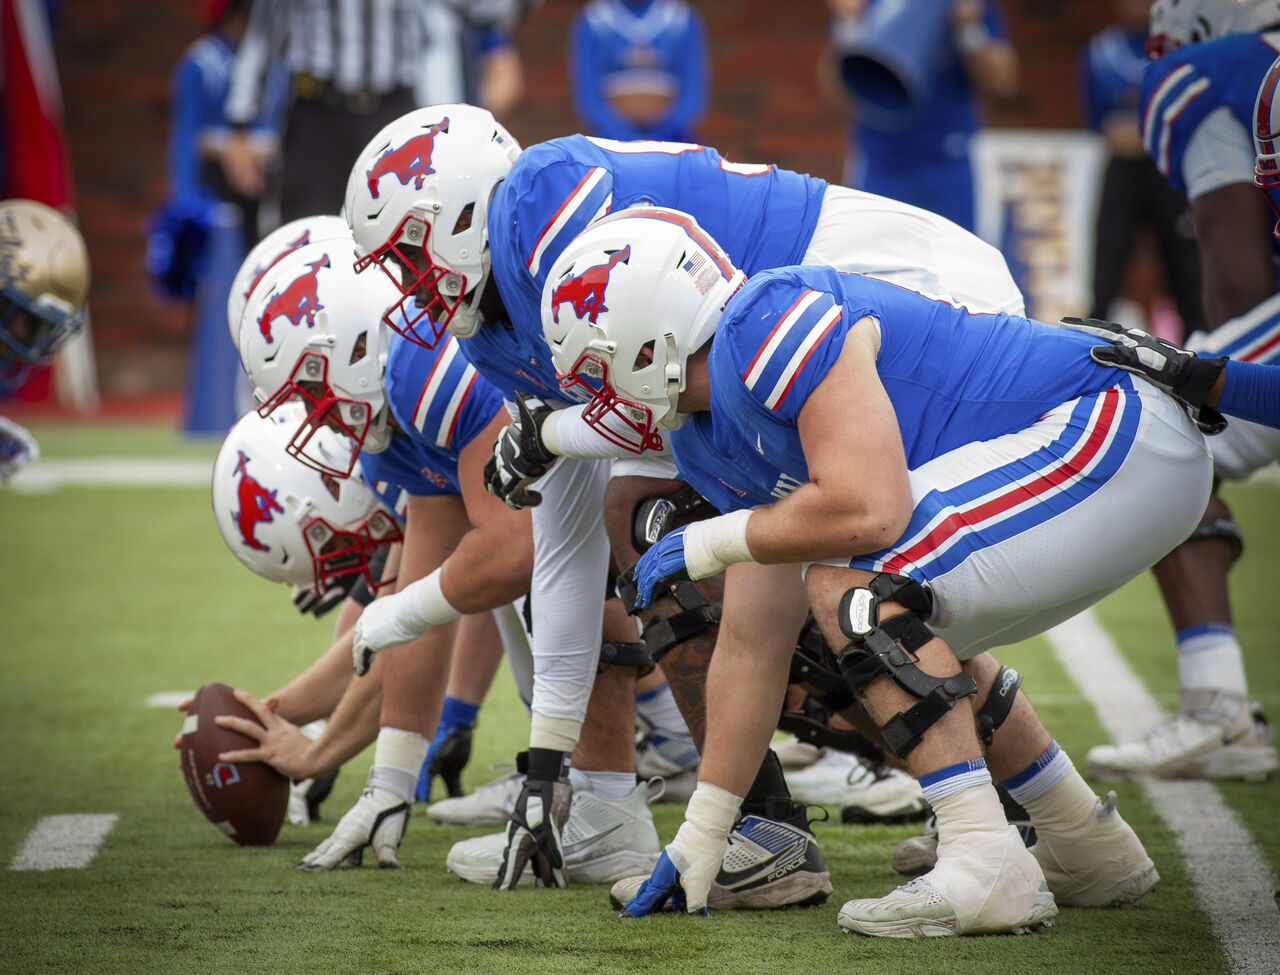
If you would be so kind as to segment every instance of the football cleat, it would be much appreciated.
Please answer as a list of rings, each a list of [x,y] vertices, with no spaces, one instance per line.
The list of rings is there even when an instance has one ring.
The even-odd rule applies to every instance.
[[[942,846],[937,864],[931,871],[881,897],[850,900],[840,910],[837,921],[844,931],[882,937],[931,937],[988,934],[1023,934],[1051,924],[1058,911],[1039,866],[1014,828],[1008,826],[994,830],[970,830],[955,836]]]
[[[839,810],[842,821],[846,823],[897,823],[923,819],[926,813],[922,790],[916,780],[904,771],[887,766],[875,766],[856,755],[827,748],[818,760],[804,769],[786,773],[786,781],[794,799]]]
[[[574,775],[575,790],[572,797],[569,817],[561,836],[567,875],[571,883],[606,883],[652,869],[662,851],[648,803],[648,786],[642,783],[624,800],[608,800],[582,789],[582,780]],[[458,842],[449,851],[445,862],[449,871],[468,881],[492,885],[501,870],[508,834],[504,831]],[[518,883],[533,885],[536,871],[526,869]]]
[[[696,785],[700,757],[692,739],[688,737],[667,736],[657,732],[652,732],[644,737],[636,747],[636,774],[638,780],[645,781],[655,778],[662,778],[666,788],[659,798],[662,802],[687,803]]]
[[[1115,809],[1116,793],[1112,791],[1098,802],[1085,820],[1069,828],[1039,828],[1037,841],[1031,849],[1057,902],[1065,907],[1134,906],[1157,885],[1159,874],[1136,834]]]
[[[1183,689],[1181,710],[1135,741],[1117,745],[1099,745],[1089,750],[1086,759],[1089,776],[1105,781],[1144,776],[1168,779],[1240,779],[1259,782],[1274,774],[1278,766],[1274,731],[1257,703],[1245,696],[1217,689]]]
[[[773,741],[770,747],[777,756],[784,770],[798,769],[806,767],[817,761],[823,755],[823,749],[815,745],[801,741],[792,734],[787,734]]]
[[[436,822],[453,825],[475,826],[480,825],[505,825],[509,820],[523,788],[524,775],[518,769],[512,768],[504,775],[488,783],[477,787],[472,794],[455,798],[447,798],[428,805],[425,811],[428,818]],[[490,766],[492,771],[497,771],[501,765]]]
[[[770,909],[823,904],[833,889],[823,856],[811,832],[798,822],[805,822],[803,806],[797,806],[795,815],[784,821],[751,814],[742,817],[730,833],[720,872],[712,885],[707,905],[710,910],[731,910]],[[648,875],[640,875],[618,881],[610,890],[610,903],[619,912],[637,893]]]

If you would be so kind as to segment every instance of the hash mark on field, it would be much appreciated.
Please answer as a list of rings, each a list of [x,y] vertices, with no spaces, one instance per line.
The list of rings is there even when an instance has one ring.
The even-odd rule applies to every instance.
[[[169,487],[209,486],[213,460],[103,458],[75,460],[42,460],[17,472],[10,483],[15,490],[33,493],[45,492],[66,486]]]
[[[162,691],[150,695],[146,701],[146,707],[159,709],[176,708],[178,704],[193,697],[194,691]]]
[[[118,820],[118,814],[74,814],[43,817],[28,837],[10,865],[11,870],[81,869],[87,867]]]
[[[1211,783],[1195,781],[1161,781],[1149,779],[1140,782],[1150,804],[1173,832],[1196,889],[1197,896],[1225,950],[1232,971],[1238,975],[1269,975],[1280,952],[1280,917],[1273,897],[1274,879],[1254,841]],[[1055,655],[1097,711],[1106,732],[1116,741],[1134,740],[1163,717],[1156,704],[1092,613],[1087,611],[1049,631],[1047,635]]]

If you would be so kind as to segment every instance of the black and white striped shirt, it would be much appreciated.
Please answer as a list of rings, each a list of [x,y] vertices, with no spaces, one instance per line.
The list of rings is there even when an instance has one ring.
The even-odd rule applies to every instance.
[[[255,0],[233,66],[225,112],[230,122],[244,124],[257,117],[266,75],[271,64],[285,57],[291,75],[309,75],[345,94],[385,94],[397,88],[413,88],[421,104],[464,100],[463,19],[456,5],[448,0]]]

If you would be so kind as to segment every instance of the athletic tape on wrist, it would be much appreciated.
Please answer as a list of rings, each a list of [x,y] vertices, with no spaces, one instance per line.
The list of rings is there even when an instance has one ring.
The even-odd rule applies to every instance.
[[[582,722],[571,719],[552,717],[533,712],[531,716],[530,747],[570,752],[574,751],[581,733]]]
[[[441,584],[442,569],[438,568],[427,576],[413,584],[423,618],[430,626],[440,625],[459,619],[463,614],[450,603],[443,593]]]
[[[747,544],[747,524],[752,514],[751,510],[740,510],[729,514],[691,524],[685,529],[684,540],[686,569],[690,578],[696,580],[715,575],[733,563],[755,561]]]

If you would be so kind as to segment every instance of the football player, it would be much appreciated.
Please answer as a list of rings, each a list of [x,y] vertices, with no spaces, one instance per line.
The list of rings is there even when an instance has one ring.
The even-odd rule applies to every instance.
[[[595,426],[623,417],[642,441],[666,429],[681,476],[725,514],[668,532],[640,558],[633,577],[640,604],[672,583],[758,563],[777,571],[804,562],[810,604],[842,672],[889,747],[919,779],[939,824],[938,861],[930,872],[882,898],[850,901],[839,914],[844,929],[874,935],[919,937],[1033,930],[1055,917],[1054,889],[1064,904],[1134,904],[1156,884],[1156,868],[1109,798],[1100,802],[1019,693],[984,756],[974,717],[1011,682],[985,650],[1037,634],[1113,591],[1181,540],[1196,522],[1209,491],[1210,461],[1202,434],[1170,396],[1089,359],[1093,338],[1004,313],[982,315],[864,276],[810,266],[759,272],[738,290],[732,261],[686,214],[644,207],[600,219],[559,256],[544,287],[543,318],[559,375],[592,390]],[[701,913],[756,757],[766,749],[773,726],[756,704],[782,696],[787,657],[757,645],[738,650],[721,644],[709,673],[707,737],[699,783],[678,834],[623,912],[636,917],[667,905]],[[1029,812],[1039,840],[1029,853],[1008,822],[992,785],[993,773]],[[584,277],[599,283],[593,306],[574,304],[569,283]],[[1097,549],[1096,526],[1117,509],[1132,513]],[[685,267],[694,254],[716,270],[708,289]],[[741,607],[742,619],[754,621],[758,607]]]
[[[331,869],[372,840],[381,861],[391,865],[428,748],[430,733],[437,729],[456,619],[505,605],[528,591],[532,547],[528,514],[512,510],[484,491],[481,473],[491,442],[507,419],[498,394],[459,353],[456,338],[428,349],[395,336],[391,344],[379,316],[395,295],[381,275],[356,278],[352,240],[311,243],[282,258],[255,288],[243,312],[239,340],[241,357],[267,415],[296,399],[305,404],[304,417],[290,432],[288,450],[296,459],[336,479],[349,477],[359,456],[366,477],[399,485],[407,492],[405,537],[395,594],[376,599],[358,618],[352,635],[356,673],[365,673],[380,649],[395,647],[383,662],[381,726],[369,788],[329,839],[301,862],[304,869]],[[594,880],[611,880],[657,858],[657,840],[644,789],[628,768],[626,795],[609,798],[581,788],[579,816],[594,815],[625,827],[607,831],[608,842],[577,851],[571,865]],[[491,883],[500,862],[487,841],[485,861]]]
[[[543,405],[569,405],[550,365],[538,308],[542,283],[553,259],[593,218],[643,199],[683,207],[714,227],[748,272],[807,260],[883,275],[931,294],[947,295],[978,309],[1021,311],[1023,301],[998,251],[934,214],[767,165],[730,163],[709,147],[676,143],[622,143],[573,136],[521,150],[507,132],[472,106],[446,105],[411,112],[374,138],[353,167],[345,211],[363,255],[362,266],[381,265],[397,282],[404,297],[385,316],[389,325],[430,345],[447,330],[464,337],[463,352],[504,392],[514,416],[516,394],[539,397]],[[673,466],[638,458],[614,465],[610,448],[563,463],[519,444],[513,432],[499,446],[493,488],[519,503],[536,490],[533,592],[535,676],[531,744],[545,756],[547,778],[527,788],[545,793],[561,759],[576,743],[599,642],[592,614],[563,610],[595,591],[608,563],[610,537],[620,567],[636,557],[630,542],[634,506],[659,490],[672,490]],[[689,586],[647,615],[646,643],[658,654],[696,740],[700,733],[701,682],[715,638],[716,598]],[[787,858],[798,865],[815,852],[802,811],[790,803],[779,764],[770,757],[745,809],[751,822],[788,820],[791,826],[769,831],[806,855]],[[813,862],[795,875],[767,880],[768,894],[751,894],[753,907],[823,897],[827,873]],[[772,617],[769,638],[793,646],[805,613],[803,598],[793,589],[790,607]],[[552,843],[542,822],[532,830],[513,829],[513,840]],[[628,733],[629,717],[619,713],[618,736]],[[760,852],[762,862],[781,854],[777,849]]]
[[[1277,0],[1158,0],[1152,5],[1149,49],[1157,58],[1146,69],[1141,90],[1144,147],[1170,182],[1189,197],[1200,251],[1207,332],[1189,336],[1186,347],[1211,357],[1221,355],[1261,362],[1276,361],[1279,330],[1261,305],[1275,293],[1277,281],[1268,207],[1255,186],[1255,113],[1260,83],[1280,48],[1280,8]],[[1176,633],[1181,704],[1178,712],[1135,741],[1095,747],[1088,755],[1089,772],[1100,779],[1147,775],[1171,778],[1254,779],[1270,776],[1278,766],[1271,729],[1259,705],[1249,697],[1242,653],[1233,625],[1227,575],[1242,550],[1242,532],[1216,491],[1190,538],[1155,565],[1154,572]],[[1232,423],[1222,435],[1210,439],[1218,477],[1241,478],[1276,456],[1276,433],[1245,423]]]
[[[0,200],[0,394],[19,388],[35,367],[47,364],[82,323],[91,279],[87,250],[81,234],[69,219],[53,208],[29,199]],[[39,457],[36,442],[22,426],[0,417],[0,481],[7,481],[19,468]]]

